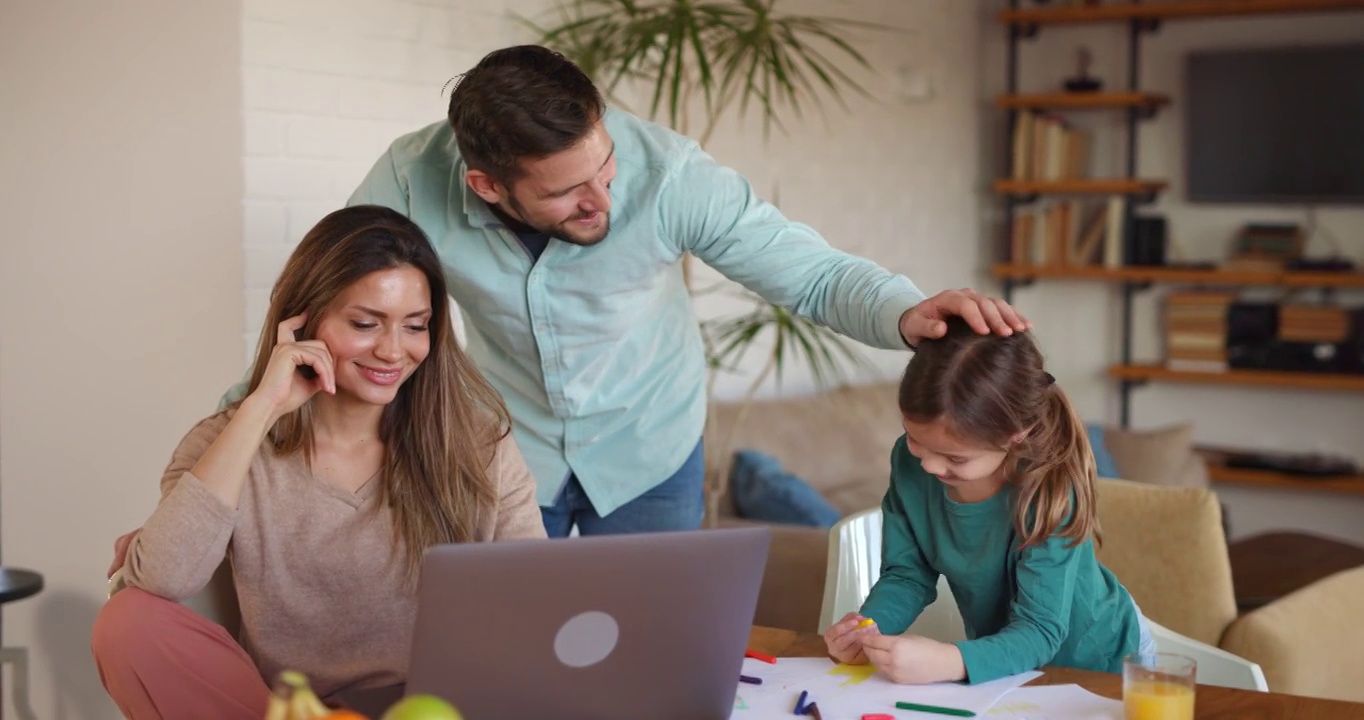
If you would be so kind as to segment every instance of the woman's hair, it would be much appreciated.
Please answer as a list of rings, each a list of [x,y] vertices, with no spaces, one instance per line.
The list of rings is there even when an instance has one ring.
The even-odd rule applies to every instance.
[[[468,167],[485,172],[499,182],[510,186],[524,174],[520,161],[552,155],[572,147],[586,137],[605,111],[605,100],[588,76],[562,54],[534,44],[493,50],[460,79],[451,95],[448,116],[460,153]]]
[[[424,233],[406,217],[390,209],[377,206],[354,206],[330,213],[306,234],[287,262],[272,291],[270,305],[259,342],[248,393],[258,388],[275,346],[280,322],[306,312],[307,324],[296,334],[300,340],[313,338],[323,317],[344,290],[371,273],[410,265],[424,275],[430,290],[429,353],[400,387],[394,400],[383,409],[379,431],[386,453],[380,474],[382,499],[392,510],[396,546],[403,549],[410,582],[418,575],[422,552],[430,545],[471,540],[481,512],[496,500],[495,480],[488,475],[497,444],[510,430],[509,416],[501,398],[458,346],[451,326],[450,303],[440,263]],[[310,464],[314,450],[314,429],[310,402],[277,421],[267,437],[279,454],[303,452]]]
[[[1044,369],[1042,355],[1029,332],[1009,336],[977,334],[963,319],[951,318],[943,338],[924,340],[908,365],[899,389],[899,407],[905,418],[917,423],[945,421],[949,432],[962,441],[980,443],[1006,451],[1005,469],[1015,486],[1014,525],[1025,546],[1040,542],[1057,533],[1078,543],[1099,535],[1095,495],[1096,465],[1084,427],[1064,393]]]

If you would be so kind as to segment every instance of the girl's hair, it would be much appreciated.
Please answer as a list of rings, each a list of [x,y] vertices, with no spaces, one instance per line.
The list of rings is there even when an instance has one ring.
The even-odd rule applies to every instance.
[[[923,341],[905,371],[899,390],[899,408],[906,418],[917,423],[946,422],[948,432],[963,441],[979,443],[1006,451],[1005,472],[1014,480],[1016,495],[1013,523],[1025,546],[1040,542],[1056,533],[1073,540],[1072,546],[1099,535],[1095,495],[1096,464],[1082,423],[1065,395],[1043,367],[1043,358],[1030,333],[1018,333],[1008,336],[978,334],[961,318],[950,318],[945,336]],[[1025,433],[1016,443],[1013,438]]]
[[[380,474],[382,501],[392,508],[395,546],[402,549],[410,583],[416,580],[423,551],[431,545],[472,540],[481,512],[496,501],[497,492],[489,471],[498,442],[510,431],[509,415],[501,398],[458,346],[452,328],[446,284],[439,260],[423,232],[405,216],[381,206],[354,206],[330,213],[309,231],[292,253],[272,291],[270,305],[259,342],[248,394],[259,386],[275,345],[278,325],[288,318],[307,312],[307,323],[297,334],[298,340],[313,338],[324,315],[344,290],[373,272],[410,265],[424,275],[429,287],[432,313],[428,323],[430,351],[382,412],[379,434],[386,450]],[[279,420],[267,436],[277,453],[286,454],[302,451],[310,465],[314,450],[314,429],[310,402]]]

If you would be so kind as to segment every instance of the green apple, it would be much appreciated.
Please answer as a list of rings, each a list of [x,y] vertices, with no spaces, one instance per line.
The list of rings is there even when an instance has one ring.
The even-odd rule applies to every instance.
[[[463,720],[462,716],[451,704],[436,696],[424,694],[419,694],[404,698],[387,710],[380,720]]]

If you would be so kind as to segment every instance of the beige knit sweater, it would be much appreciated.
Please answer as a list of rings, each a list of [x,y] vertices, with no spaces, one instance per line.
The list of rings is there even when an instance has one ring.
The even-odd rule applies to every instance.
[[[377,477],[355,493],[346,492],[311,474],[301,454],[280,457],[265,443],[254,457],[236,511],[219,500],[189,471],[227,424],[229,415],[222,412],[199,423],[183,438],[161,480],[162,500],[129,550],[123,571],[127,584],[178,602],[203,588],[226,555],[230,559],[243,620],[239,640],[269,683],[284,668],[305,671],[318,694],[326,696],[346,688],[392,685],[406,680],[416,599],[405,583],[402,556],[394,550],[391,510],[380,506]],[[499,446],[490,472],[501,493],[497,507],[485,512],[477,526],[476,541],[545,537],[532,478],[510,434]]]

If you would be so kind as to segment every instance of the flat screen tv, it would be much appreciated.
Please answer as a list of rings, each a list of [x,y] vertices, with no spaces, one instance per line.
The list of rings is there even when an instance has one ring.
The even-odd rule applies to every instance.
[[[1216,203],[1364,204],[1364,43],[1339,46],[1277,48],[1192,53],[1187,57],[1185,90],[1187,121],[1185,152],[1187,196],[1190,201]]]

